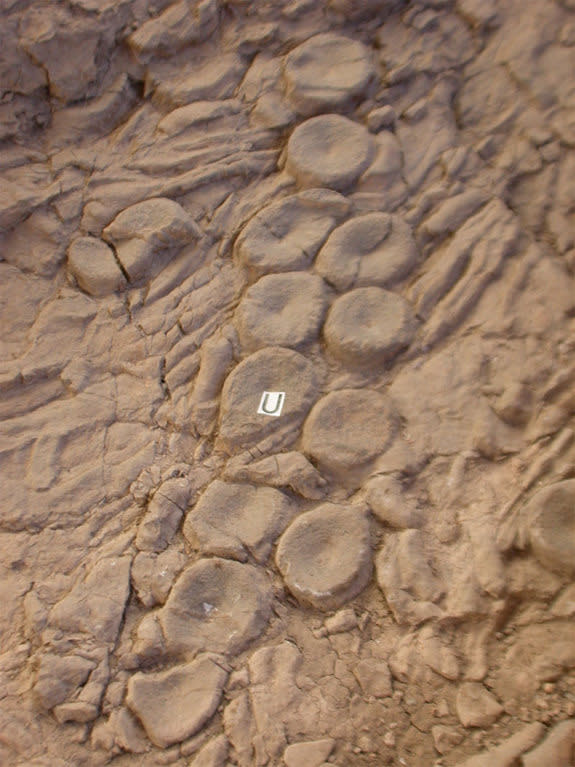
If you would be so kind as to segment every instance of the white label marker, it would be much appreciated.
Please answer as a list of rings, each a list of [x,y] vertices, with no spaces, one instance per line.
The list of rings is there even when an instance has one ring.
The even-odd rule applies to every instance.
[[[285,392],[273,392],[263,391],[257,413],[264,415],[277,417],[280,416],[282,411],[285,400]]]

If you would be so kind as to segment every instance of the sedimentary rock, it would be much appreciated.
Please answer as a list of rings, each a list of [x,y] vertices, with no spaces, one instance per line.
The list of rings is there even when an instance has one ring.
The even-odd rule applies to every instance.
[[[390,535],[376,559],[377,581],[384,594],[396,620],[401,623],[416,624],[441,616],[442,610],[436,603],[444,593],[444,586],[432,570],[428,554],[425,550],[425,538],[419,530],[410,530],[398,534]]]
[[[296,513],[296,509],[287,496],[275,489],[241,484],[228,483],[217,480],[208,486],[186,518],[183,530],[185,536],[191,544],[196,546],[204,553],[244,561],[250,556],[263,563],[267,560],[275,540]]]
[[[327,299],[325,285],[319,277],[304,273],[295,272],[283,274],[264,276],[248,289],[238,308],[237,319],[240,338],[246,349],[255,349],[267,346],[279,346],[298,348],[314,340],[317,336],[327,308]]]
[[[156,746],[166,747],[183,740],[197,732],[214,713],[220,701],[224,684],[229,674],[218,663],[217,656],[203,655],[189,663],[175,666],[165,671],[146,674],[138,672],[129,679],[126,702],[141,721],[149,737]]]
[[[409,346],[417,329],[417,321],[410,304],[397,294],[375,287],[357,289],[347,293],[336,300],[330,309],[325,322],[324,334],[328,347],[333,354],[349,364],[370,365],[389,362],[398,354]]]
[[[104,229],[103,237],[116,246],[117,256],[124,270],[132,281],[141,278],[144,274],[148,274],[163,251],[168,253],[199,237],[199,231],[192,217],[176,202],[163,198],[152,198],[129,207],[123,211]]]
[[[347,108],[364,95],[365,90],[376,73],[369,50],[360,43],[340,35],[327,33],[313,36],[298,46],[287,55],[284,62],[284,75],[287,95],[291,103],[301,115],[309,116],[326,111],[336,111]]]
[[[407,275],[414,266],[417,259],[417,249],[409,227],[401,218],[383,213],[373,212],[354,218],[334,230],[318,254],[316,261],[316,269],[326,281],[341,291],[353,288],[374,285],[388,287]]]
[[[223,447],[230,453],[257,443],[272,434],[276,440],[286,442],[295,439],[295,432],[300,426],[317,395],[317,381],[312,364],[297,352],[279,347],[270,347],[256,352],[245,359],[230,373],[223,387],[220,416],[219,439]],[[285,401],[279,418],[257,413],[258,408],[264,392],[285,392]]]
[[[388,400],[377,392],[366,390],[349,390],[330,392],[314,406],[304,426],[303,435],[304,450],[328,470],[334,472],[340,471],[344,472],[367,463],[385,450],[390,444],[394,429],[392,409]]]
[[[103,296],[121,289],[126,286],[126,281],[110,247],[101,240],[91,237],[84,237],[73,240],[68,250],[68,268],[82,289],[94,296]]]
[[[234,252],[240,261],[258,273],[273,272],[287,272],[308,267],[316,253],[338,221],[349,209],[350,205],[346,198],[335,192],[323,189],[314,189],[284,199],[266,206],[252,218],[239,235],[235,244]]]
[[[344,191],[350,188],[359,177],[367,168],[373,155],[372,139],[364,127],[340,115],[330,114],[311,118],[295,129],[290,137],[287,147],[286,167],[302,188],[325,187],[339,191]]]
[[[271,601],[271,586],[264,572],[253,566],[219,558],[201,559],[184,570],[175,583],[164,607],[158,612],[168,651],[185,655],[204,650],[235,654],[243,649],[264,630],[270,615]]]
[[[568,480],[548,486],[537,492],[524,510],[531,546],[536,557],[545,566],[554,571],[571,575],[575,574],[575,480]]]
[[[456,701],[456,707],[458,716],[461,722],[464,727],[487,727],[495,722],[503,712],[503,707],[497,700],[483,685],[473,682],[468,682],[461,685],[458,690]]]
[[[289,589],[302,603],[326,610],[338,607],[363,590],[371,575],[372,563],[369,527],[365,512],[359,509],[328,504],[324,504],[300,516],[290,525],[279,541],[276,556],[276,562]]]

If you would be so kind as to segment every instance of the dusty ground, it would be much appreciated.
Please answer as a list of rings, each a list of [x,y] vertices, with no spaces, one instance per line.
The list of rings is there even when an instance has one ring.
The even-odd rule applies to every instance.
[[[24,767],[124,766],[349,766],[570,767],[575,753],[575,8],[574,0],[256,0],[157,0],[70,0],[66,3],[2,0],[0,75],[0,318],[0,559],[1,563],[0,764]]]

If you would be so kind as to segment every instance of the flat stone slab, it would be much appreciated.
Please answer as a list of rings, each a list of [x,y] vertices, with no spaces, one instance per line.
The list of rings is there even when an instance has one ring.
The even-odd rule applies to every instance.
[[[387,287],[394,284],[406,276],[416,264],[418,252],[409,225],[398,216],[393,216],[386,213],[374,212],[353,218],[335,229],[319,252],[315,264],[316,271],[329,283],[341,291],[373,285]]]
[[[241,341],[246,348],[253,349],[270,346],[300,347],[316,339],[327,309],[326,285],[320,277],[303,272],[290,273],[264,276],[248,289],[237,310],[236,317]]]
[[[575,480],[565,480],[543,488],[534,495],[525,508],[526,520],[532,549],[539,562],[552,571],[571,576],[575,575]]]
[[[340,218],[348,212],[350,204],[341,194],[325,189],[312,189],[296,195],[292,195],[267,206],[256,214],[239,234],[234,247],[234,254],[239,261],[260,275],[269,272],[285,272],[309,268],[314,257]]]
[[[284,493],[273,488],[226,482],[215,480],[207,488],[186,518],[182,532],[192,546],[196,546],[204,553],[244,561],[250,556],[262,563],[267,560],[275,540],[296,513],[296,507]]]
[[[372,158],[374,150],[372,138],[365,127],[341,115],[327,114],[308,119],[294,130],[288,142],[286,168],[295,178],[299,185],[304,188],[315,187],[325,187],[341,191],[349,189],[367,168]]]
[[[264,630],[270,614],[272,594],[270,584],[264,572],[253,566],[219,558],[200,559],[181,574],[174,585],[165,605],[159,612],[159,619],[165,636],[167,651],[186,654],[204,650],[234,654],[241,651]]]
[[[387,448],[393,437],[393,417],[390,405],[386,398],[376,391],[348,389],[329,393],[315,405],[305,423],[303,431],[303,450],[320,463],[320,467],[333,472],[346,471],[363,465],[377,456]]]
[[[335,609],[359,594],[367,584],[371,576],[372,564],[369,524],[366,512],[360,509],[332,504],[324,504],[299,516],[288,528],[279,541],[276,557],[276,563],[289,589],[301,603],[325,610]]]
[[[372,58],[369,51],[362,43],[337,34],[325,33],[315,35],[291,51],[286,57],[284,63],[284,76],[287,96],[293,107],[302,115],[309,116],[326,111],[338,111],[348,108],[361,98],[375,74]]]
[[[273,434],[277,441],[286,443],[295,439],[297,432],[318,394],[316,379],[312,363],[297,352],[279,347],[270,347],[254,353],[241,362],[226,379],[222,390],[219,435],[219,443],[229,454],[254,445]],[[280,417],[271,417],[257,412],[263,392],[285,392],[285,402]]]
[[[354,290],[336,299],[328,314],[324,329],[324,335],[329,348],[334,355],[348,363],[361,365],[388,362],[409,346],[419,325],[410,304],[399,295],[376,287],[367,287]]]
[[[228,674],[210,655],[204,655],[189,663],[179,665],[165,671],[147,674],[139,672],[133,675],[128,682],[126,701],[129,707],[141,721],[150,740],[159,747],[165,748],[186,739],[199,731],[215,712],[219,704]]]

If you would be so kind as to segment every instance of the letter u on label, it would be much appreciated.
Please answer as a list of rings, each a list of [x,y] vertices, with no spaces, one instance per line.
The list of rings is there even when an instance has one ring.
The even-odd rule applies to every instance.
[[[257,411],[260,414],[271,416],[279,416],[282,411],[285,398],[285,392],[268,392],[264,391],[261,398],[260,404]]]

